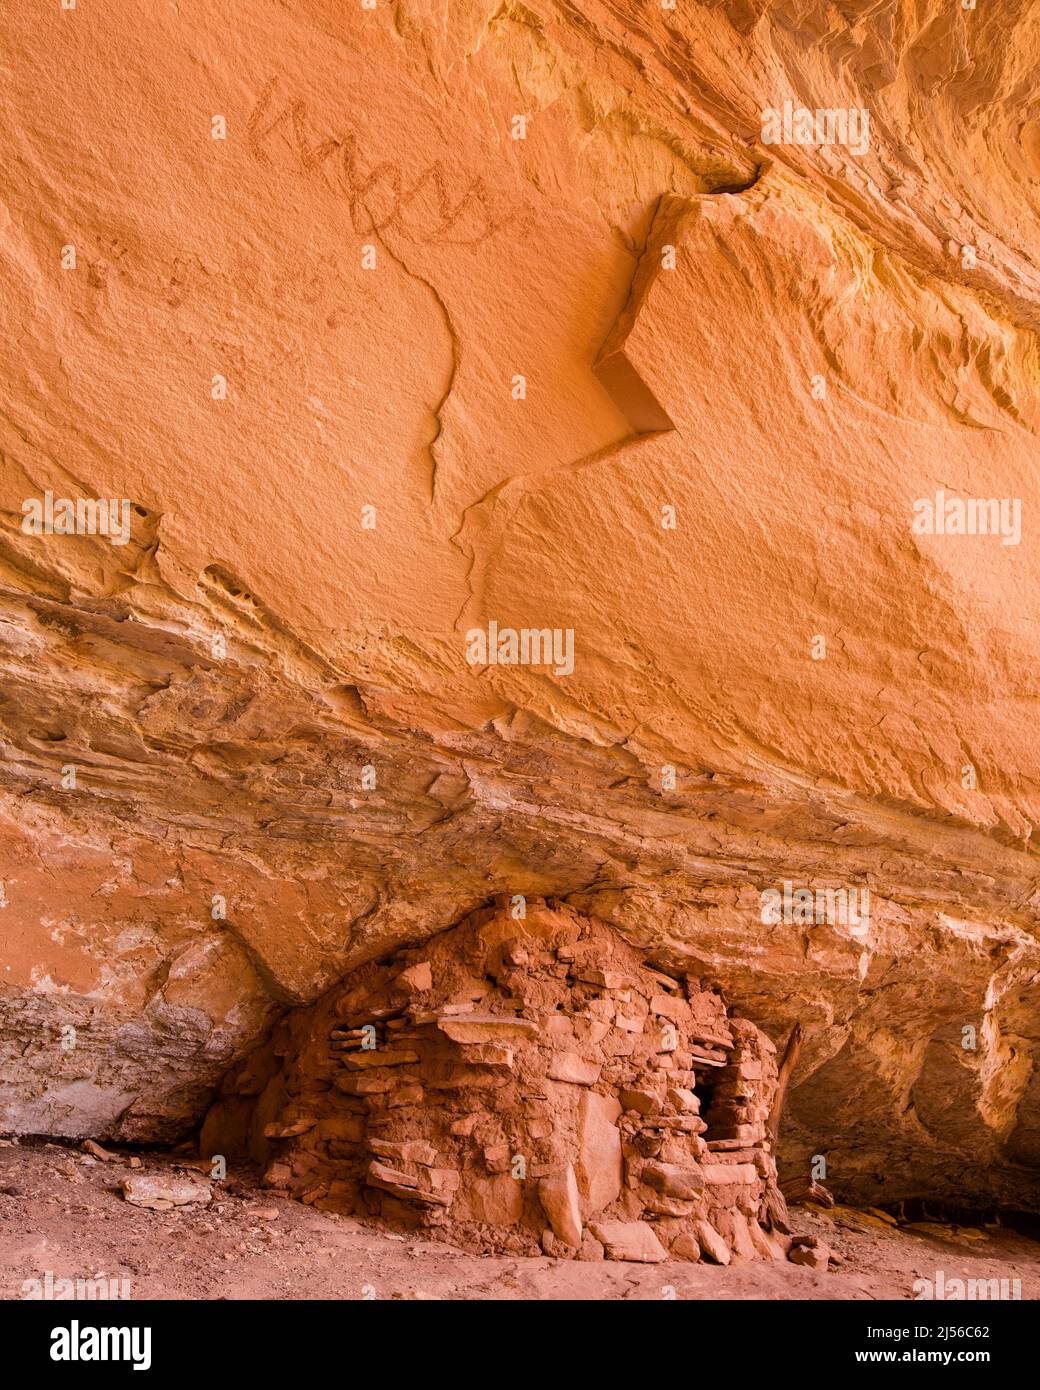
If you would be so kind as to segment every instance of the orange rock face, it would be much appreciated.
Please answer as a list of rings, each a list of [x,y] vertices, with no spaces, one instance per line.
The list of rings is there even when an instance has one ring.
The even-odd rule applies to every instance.
[[[800,1172],[822,1155],[834,1190],[874,1201],[914,1194],[1035,1208],[1040,1148],[1036,823],[1040,789],[1036,731],[1040,132],[1035,15],[1009,0],[837,7],[814,0],[381,1],[236,7],[186,0],[173,7],[13,6],[3,17],[0,303],[5,404],[0,416],[0,1128],[53,1134],[174,1139],[200,1123],[216,1086],[288,1008],[308,1008],[354,968],[441,933],[497,897],[551,897],[609,924],[655,963],[719,986],[776,1040],[800,1020],[807,1039],[785,1113],[786,1160]],[[565,1213],[605,1182],[613,1162],[559,1181],[546,1199]]]

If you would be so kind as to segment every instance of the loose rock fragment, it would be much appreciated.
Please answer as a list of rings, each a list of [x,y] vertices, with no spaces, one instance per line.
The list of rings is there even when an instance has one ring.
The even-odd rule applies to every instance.
[[[195,1179],[140,1174],[122,1179],[120,1186],[126,1201],[134,1205],[157,1210],[168,1210],[176,1206],[197,1204],[204,1205],[212,1200],[212,1190],[209,1184]]]
[[[667,1252],[650,1226],[643,1222],[610,1221],[590,1223],[590,1231],[603,1244],[608,1259],[646,1263],[655,1263],[667,1259]]]

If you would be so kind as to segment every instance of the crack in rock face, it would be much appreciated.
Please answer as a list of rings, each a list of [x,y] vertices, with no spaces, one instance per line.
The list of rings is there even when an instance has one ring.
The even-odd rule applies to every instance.
[[[5,396],[0,425],[0,1131],[166,1145],[194,1137],[263,1163],[273,1183],[318,1205],[446,1231],[469,1248],[649,1260],[777,1254],[784,1189],[816,1182],[846,1202],[1040,1211],[1040,881],[1032,835],[1040,813],[1037,728],[1040,116],[1031,7],[885,0],[867,24],[822,0],[659,5],[626,0],[403,0],[371,10],[316,0],[227,14],[211,0],[184,0],[159,15],[85,6],[5,13],[0,275]],[[788,1074],[778,1071],[796,1025],[802,1046]]]

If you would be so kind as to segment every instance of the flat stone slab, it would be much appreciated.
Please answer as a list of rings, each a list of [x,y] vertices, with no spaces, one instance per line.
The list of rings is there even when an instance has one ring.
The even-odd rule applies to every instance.
[[[441,1017],[436,1020],[438,1029],[454,1042],[463,1043],[497,1042],[512,1039],[533,1039],[538,1037],[541,1031],[538,1024],[532,1020],[509,1015],[469,1014],[455,1017]]]
[[[604,1245],[607,1259],[645,1263],[661,1262],[668,1258],[667,1252],[649,1224],[642,1222],[605,1221],[591,1223],[589,1228],[594,1236]]]
[[[210,1183],[191,1178],[142,1174],[123,1179],[119,1184],[125,1200],[133,1205],[155,1210],[168,1210],[178,1206],[210,1203],[212,1196]]]

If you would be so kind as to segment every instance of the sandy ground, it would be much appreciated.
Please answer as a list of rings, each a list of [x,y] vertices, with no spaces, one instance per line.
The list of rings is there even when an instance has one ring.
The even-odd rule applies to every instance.
[[[234,1172],[215,1188],[211,1204],[159,1212],[130,1205],[119,1192],[119,1180],[134,1173],[198,1172],[165,1154],[139,1153],[141,1167],[131,1170],[129,1153],[101,1162],[72,1146],[0,1140],[0,1298],[21,1299],[26,1279],[107,1277],[129,1279],[130,1297],[140,1299],[722,1299],[910,1299],[916,1278],[1011,1279],[1020,1279],[1022,1300],[1040,1297],[1040,1242],[1007,1230],[933,1225],[892,1226],[877,1216],[841,1207],[827,1213],[800,1208],[793,1211],[795,1230],[820,1235],[842,1258],[839,1267],[823,1273],[787,1264],[741,1263],[726,1268],[672,1261],[656,1265],[471,1256],[442,1243],[386,1233],[356,1220],[324,1214],[257,1189],[254,1174]]]

